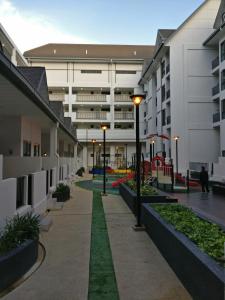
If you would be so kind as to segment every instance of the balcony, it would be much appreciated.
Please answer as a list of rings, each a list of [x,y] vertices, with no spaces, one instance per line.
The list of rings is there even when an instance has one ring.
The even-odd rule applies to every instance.
[[[105,120],[109,119],[107,117],[107,115],[108,117],[107,112],[98,111],[92,112],[94,111],[88,112],[90,111],[78,111],[76,114],[76,119],[79,120]]]
[[[166,67],[166,73],[167,75],[170,71],[170,65],[169,63]]]
[[[170,97],[170,90],[167,90],[166,95],[166,99],[169,99]]]
[[[108,129],[106,132],[107,141],[131,141],[135,141],[135,130],[133,129]],[[80,142],[86,142],[87,140],[90,141],[94,138],[98,140],[102,140],[102,130],[98,129],[77,129],[77,137]]]
[[[220,91],[219,84],[216,85],[216,86],[212,88],[212,96],[213,96],[217,95]]]
[[[127,112],[123,111],[125,112],[115,112],[114,119],[117,120],[134,120],[134,113],[132,112]]]
[[[220,121],[220,113],[218,112],[214,114],[213,115],[213,123],[216,123]]]
[[[79,102],[107,102],[107,96],[109,95],[101,94],[77,94],[76,97],[76,101]]]
[[[49,100],[52,101],[59,101],[64,102],[66,97],[66,94],[60,93],[56,94],[58,93],[53,93],[55,94],[49,94]]]
[[[115,102],[130,102],[132,105],[132,101],[129,94],[115,94],[114,99]]]
[[[167,116],[167,125],[170,125],[171,123],[171,116]]]
[[[213,70],[219,66],[219,56],[217,56],[212,62],[212,70]]]

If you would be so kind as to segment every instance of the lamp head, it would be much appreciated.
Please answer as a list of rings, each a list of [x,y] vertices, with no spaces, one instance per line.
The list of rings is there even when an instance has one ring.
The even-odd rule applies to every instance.
[[[108,125],[103,125],[105,124],[101,125],[101,129],[105,131],[105,129],[106,131],[108,127],[106,126]]]
[[[96,143],[96,139],[92,139],[92,142],[93,144]]]
[[[180,137],[179,136],[175,136],[174,139],[176,141],[178,141]]]
[[[141,103],[143,99],[145,99],[146,96],[143,94],[135,94],[131,96],[131,98],[135,106],[141,105],[139,104]]]

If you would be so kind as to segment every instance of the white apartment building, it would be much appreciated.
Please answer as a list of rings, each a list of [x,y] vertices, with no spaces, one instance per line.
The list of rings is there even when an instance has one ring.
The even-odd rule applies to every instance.
[[[211,62],[215,57],[215,50],[209,47],[204,46],[203,43],[206,39],[213,31],[213,27],[220,3],[220,0],[207,0],[176,30],[159,30],[156,42],[156,50],[153,58],[146,67],[139,83],[147,94],[146,100],[142,103],[142,117],[145,121],[142,128],[143,138],[146,145],[146,156],[149,156],[150,143],[155,143],[155,152],[166,152],[166,156],[176,162],[176,150],[174,137],[179,137],[178,144],[178,158],[179,172],[185,174],[187,169],[195,170],[199,170],[202,165],[208,166],[208,163],[216,161],[219,155],[219,132],[212,124],[212,114],[215,109],[215,102],[212,93],[211,87],[217,82],[211,69]],[[161,138],[160,135],[168,137],[168,139]]]
[[[101,164],[103,154],[102,145],[103,133],[101,129],[101,124],[108,124],[108,129],[106,135],[106,149],[107,163],[114,168],[121,167],[125,164],[126,147],[128,163],[131,162],[131,158],[135,151],[135,119],[134,108],[130,97],[139,87],[138,83],[142,75],[143,62],[153,56],[154,47],[150,46],[130,45],[104,45],[48,44],[28,51],[24,54],[31,66],[41,66],[46,68],[50,100],[59,101],[63,103],[64,107],[65,116],[70,116],[74,125],[77,130],[77,137],[82,146],[78,151],[78,157],[80,166],[89,167],[93,167],[93,157],[92,138],[97,140],[95,148],[95,165]]]
[[[214,30],[212,34],[208,37],[204,43],[204,46],[208,47],[214,51],[214,56],[211,62],[211,73],[213,77],[213,82],[212,91],[211,95],[213,103],[213,127],[216,134],[219,138],[219,157],[218,161],[214,165],[213,175],[212,179],[216,181],[225,181],[225,1],[222,0],[220,6],[214,25]]]

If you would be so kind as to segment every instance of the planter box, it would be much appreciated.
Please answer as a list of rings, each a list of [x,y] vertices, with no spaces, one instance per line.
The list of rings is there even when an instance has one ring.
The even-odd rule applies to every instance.
[[[38,255],[38,240],[28,240],[20,246],[3,256],[0,256],[0,292],[2,291],[18,280],[20,278],[34,265],[37,259]]]
[[[173,226],[167,223],[147,204],[142,204],[142,223],[144,224],[149,235],[160,251],[171,267],[194,299],[210,300],[214,299],[219,300],[224,300],[225,280],[225,270],[215,261],[206,254],[201,251],[197,246],[184,235],[176,230]]]
[[[120,194],[131,210],[136,216],[136,193],[132,190],[125,184],[120,184],[119,189]],[[177,199],[171,198],[169,197],[164,193],[160,191],[157,192],[159,193],[158,195],[148,196],[141,196],[141,202],[144,203],[177,203]]]

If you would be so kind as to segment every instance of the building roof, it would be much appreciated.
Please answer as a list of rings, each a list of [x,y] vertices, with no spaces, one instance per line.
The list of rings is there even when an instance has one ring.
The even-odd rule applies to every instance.
[[[159,29],[158,32],[161,36],[163,40],[166,40],[170,35],[176,31],[176,29]]]
[[[47,85],[47,81],[46,72],[44,67],[17,67],[19,70],[23,75],[29,82],[37,92],[41,95],[43,99],[47,102],[49,101],[48,89]]]
[[[92,44],[47,44],[40,47],[29,50],[24,53],[24,56],[28,58],[63,58],[67,57],[89,59],[100,59],[98,58],[107,59],[146,59],[152,57],[154,52],[155,46],[141,45],[114,45]]]
[[[216,17],[214,25],[214,29],[218,29],[225,21],[224,15],[225,13],[225,0],[221,0],[220,6]]]

